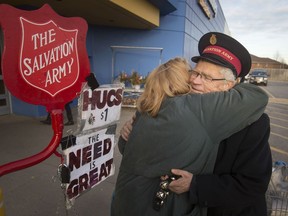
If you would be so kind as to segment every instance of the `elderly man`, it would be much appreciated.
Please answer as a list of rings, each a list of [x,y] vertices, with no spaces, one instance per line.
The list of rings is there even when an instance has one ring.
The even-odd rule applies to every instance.
[[[237,133],[222,141],[219,146],[213,174],[199,175],[194,175],[184,170],[172,169],[173,174],[180,176],[178,180],[172,181],[169,186],[170,190],[178,194],[189,192],[189,198],[192,205],[198,205],[202,207],[208,208],[207,216],[222,216],[226,215],[235,216],[263,216],[267,214],[265,195],[271,175],[272,167],[271,153],[268,141],[270,132],[270,126],[269,117],[264,113],[259,120]],[[192,73],[190,80],[194,93],[206,93],[226,90],[231,87],[226,84],[227,74],[222,74],[214,68],[220,65],[230,69],[234,72],[235,76],[239,78],[243,77],[249,72],[251,65],[251,60],[249,52],[238,42],[226,35],[220,33],[212,32],[206,34],[200,39],[198,48],[200,55],[192,58],[192,61],[197,63]],[[121,135],[123,139],[127,140],[132,127],[133,120],[126,122],[121,131]]]

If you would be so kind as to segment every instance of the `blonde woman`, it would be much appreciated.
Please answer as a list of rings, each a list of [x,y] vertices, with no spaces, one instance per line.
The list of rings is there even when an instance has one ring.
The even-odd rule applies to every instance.
[[[206,77],[207,81],[217,80],[223,83],[223,92],[216,92],[205,94],[191,94],[191,88],[189,84],[191,73],[191,67],[185,59],[177,57],[158,67],[148,76],[144,92],[138,100],[137,108],[138,112],[129,139],[124,148],[120,145],[120,150],[123,155],[115,190],[115,195],[112,205],[112,216],[124,216],[183,215],[200,215],[199,209],[189,204],[188,193],[178,195],[171,193],[166,197],[164,205],[156,211],[153,207],[153,201],[155,194],[159,189],[160,176],[169,175],[172,168],[182,169],[195,174],[212,173],[219,142],[258,119],[264,111],[268,101],[267,95],[258,87],[247,84],[241,84],[234,86],[236,82],[232,80],[224,72],[222,78],[214,79]],[[228,69],[222,66],[215,66],[214,70],[222,71]]]
[[[150,74],[147,78],[145,90],[142,94],[137,101],[137,108],[139,112],[148,114],[152,117],[156,117],[163,101],[168,97],[172,97],[189,93],[191,91],[191,87],[189,83],[190,75],[189,71],[192,69],[185,59],[177,57],[161,65]],[[175,73],[172,71],[178,71]]]

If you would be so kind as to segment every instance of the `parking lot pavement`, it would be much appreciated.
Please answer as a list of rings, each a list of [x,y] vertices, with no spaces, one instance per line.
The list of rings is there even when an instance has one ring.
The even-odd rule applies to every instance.
[[[114,153],[115,174],[76,199],[70,210],[66,210],[65,206],[64,195],[57,177],[57,168],[60,163],[60,159],[54,155],[42,162],[34,166],[5,175],[0,178],[0,187],[3,192],[5,212],[7,216],[52,216],[56,215],[63,216],[109,216],[110,203],[121,159],[117,146]],[[36,154],[43,150],[49,143],[52,136],[52,130],[51,126],[40,123],[42,119],[13,115],[0,116],[0,134],[1,140],[0,163],[1,165]],[[118,123],[116,133],[116,140],[119,136],[119,131],[122,126],[134,113],[136,109],[126,108],[122,108],[120,121]],[[64,126],[63,137],[72,131],[76,130],[76,126]],[[74,119],[77,119],[77,110],[73,110]]]
[[[269,103],[285,104],[287,105],[288,103],[288,99],[282,98],[269,98]]]

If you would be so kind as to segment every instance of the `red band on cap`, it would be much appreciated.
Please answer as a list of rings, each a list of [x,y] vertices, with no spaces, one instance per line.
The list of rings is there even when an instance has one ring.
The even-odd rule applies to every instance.
[[[203,53],[209,53],[214,54],[222,58],[234,66],[237,72],[237,75],[239,75],[241,71],[241,63],[240,61],[234,54],[222,47],[216,46],[211,45],[211,46],[206,47],[203,51]]]

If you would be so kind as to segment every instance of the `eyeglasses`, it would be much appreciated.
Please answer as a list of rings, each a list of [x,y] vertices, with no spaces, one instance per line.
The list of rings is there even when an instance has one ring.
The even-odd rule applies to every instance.
[[[223,78],[213,78],[210,76],[202,72],[200,72],[193,70],[189,70],[190,74],[191,72],[191,77],[193,78],[197,78],[199,75],[200,77],[203,81],[211,82],[214,81],[222,81],[227,79]]]

